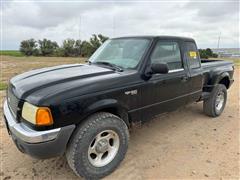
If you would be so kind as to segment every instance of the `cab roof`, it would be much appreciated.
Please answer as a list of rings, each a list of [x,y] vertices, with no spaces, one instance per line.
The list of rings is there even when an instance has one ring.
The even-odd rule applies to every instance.
[[[190,41],[194,41],[194,39],[192,38],[187,37],[173,36],[157,35],[155,36],[126,36],[122,37],[110,38],[113,39],[117,39],[132,38],[140,38],[155,39],[164,39],[177,40]]]

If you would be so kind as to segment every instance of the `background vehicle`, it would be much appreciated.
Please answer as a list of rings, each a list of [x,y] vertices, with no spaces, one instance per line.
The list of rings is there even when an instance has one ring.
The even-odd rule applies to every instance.
[[[227,98],[227,89],[231,86],[234,68],[232,62],[200,60],[194,39],[186,38],[162,36],[148,36],[146,37],[131,37],[117,38],[106,41],[94,54],[86,65],[78,64],[59,66],[31,71],[17,76],[11,79],[8,90],[7,99],[4,104],[4,114],[9,132],[20,151],[39,158],[46,158],[63,154],[65,152],[69,164],[76,174],[88,178],[98,178],[106,176],[114,170],[123,159],[127,150],[129,136],[128,129],[134,123],[143,122],[161,113],[171,111],[181,106],[189,103],[204,100],[203,107],[205,113],[212,117],[220,116],[225,106]]]

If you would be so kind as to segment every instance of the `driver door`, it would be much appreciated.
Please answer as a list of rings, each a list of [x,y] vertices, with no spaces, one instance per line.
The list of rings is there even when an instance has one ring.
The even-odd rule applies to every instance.
[[[169,71],[167,74],[153,74],[151,78],[147,81],[143,89],[142,94],[142,107],[144,107],[142,113],[143,122],[150,117],[165,112],[171,111],[187,103],[188,90],[190,85],[189,80],[189,76],[187,72],[184,68],[181,53],[180,47],[178,42],[166,40],[159,40],[156,45],[150,57],[151,64],[156,63],[165,63],[168,65]]]

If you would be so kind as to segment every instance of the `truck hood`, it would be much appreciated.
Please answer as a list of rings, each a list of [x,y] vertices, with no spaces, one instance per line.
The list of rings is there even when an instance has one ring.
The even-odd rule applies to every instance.
[[[9,88],[11,88],[15,95],[20,99],[24,99],[31,94],[37,91],[42,91],[40,90],[44,89],[55,86],[58,87],[57,85],[62,84],[66,84],[70,82],[82,80],[88,78],[101,76],[109,74],[115,73],[113,70],[93,65],[76,64],[72,64],[70,65],[65,65],[57,66],[46,68],[39,69],[30,71],[16,76],[10,80],[10,84]],[[47,93],[49,92],[45,91],[45,95],[49,94]],[[55,91],[56,91],[60,89],[55,89]]]

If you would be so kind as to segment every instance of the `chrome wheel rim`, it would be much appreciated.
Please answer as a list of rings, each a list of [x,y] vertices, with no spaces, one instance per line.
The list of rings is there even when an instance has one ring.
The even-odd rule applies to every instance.
[[[120,143],[120,140],[118,135],[115,131],[111,130],[104,130],[96,135],[94,139],[91,142],[88,149],[88,157],[89,161],[93,166],[98,167],[102,167],[106,165],[112,161],[115,157],[118,151]]]
[[[217,111],[220,111],[222,108],[224,104],[225,98],[224,93],[225,92],[221,91],[217,94],[215,106]]]

